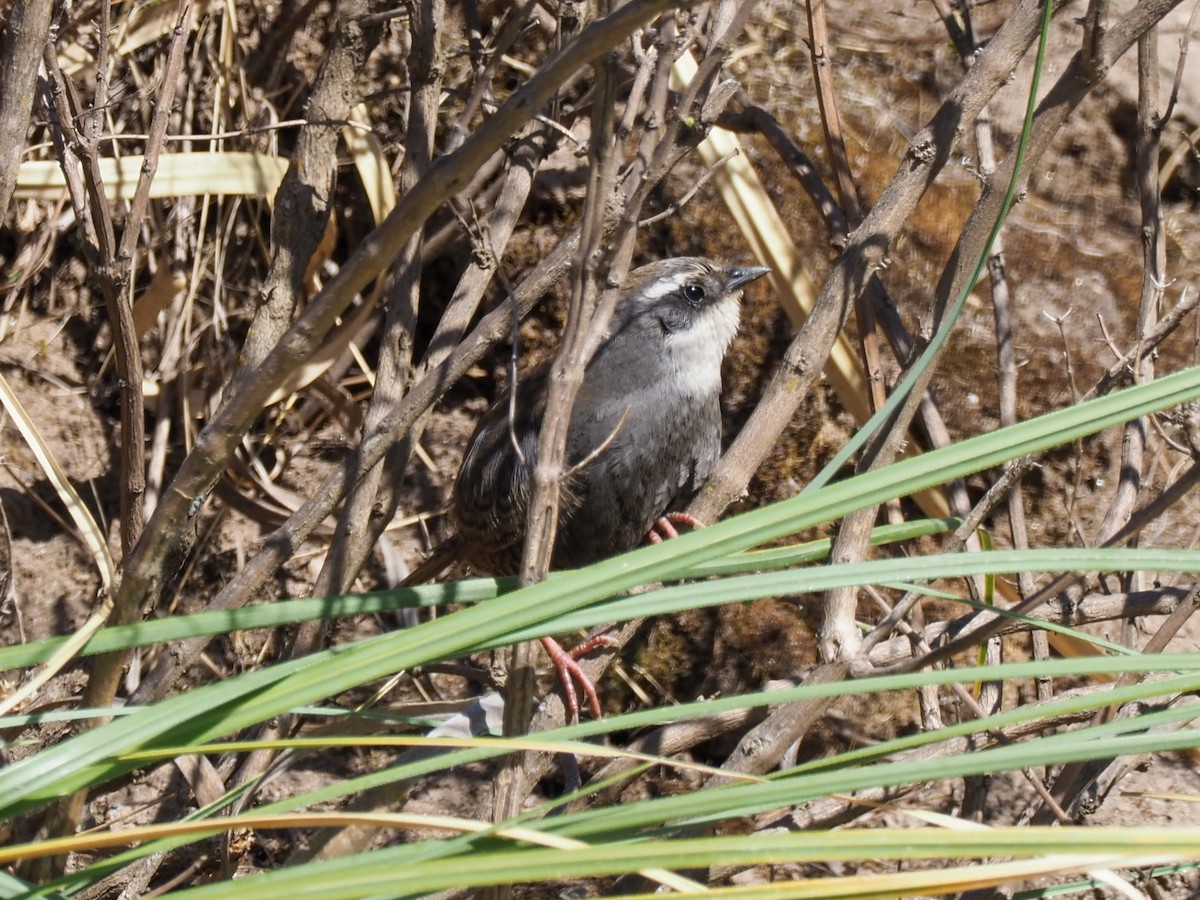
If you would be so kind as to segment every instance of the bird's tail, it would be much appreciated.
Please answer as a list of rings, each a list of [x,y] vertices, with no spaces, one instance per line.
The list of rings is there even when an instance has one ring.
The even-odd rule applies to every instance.
[[[460,544],[460,539],[458,535],[453,535],[438,545],[425,560],[418,564],[396,587],[411,587],[435,581],[441,575],[459,558]]]

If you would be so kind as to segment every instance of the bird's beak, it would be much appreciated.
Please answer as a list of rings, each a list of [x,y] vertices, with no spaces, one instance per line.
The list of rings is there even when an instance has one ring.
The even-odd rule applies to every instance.
[[[768,267],[758,266],[736,266],[727,269],[728,280],[726,284],[726,290],[731,291],[739,289],[745,285],[767,274],[771,271]]]

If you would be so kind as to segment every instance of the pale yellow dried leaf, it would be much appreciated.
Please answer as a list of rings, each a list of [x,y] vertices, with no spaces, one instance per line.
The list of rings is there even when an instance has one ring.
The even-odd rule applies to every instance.
[[[282,157],[246,152],[199,152],[161,155],[150,192],[151,198],[203,195],[242,195],[272,200],[287,170],[288,160]],[[65,178],[57,161],[33,160],[21,164],[14,196],[15,200],[57,201],[66,190]],[[140,154],[121,158],[104,158],[100,160],[100,171],[106,195],[111,201],[132,200],[144,160]]]
[[[396,205],[397,199],[395,186],[389,163],[385,155],[382,143],[374,132],[367,108],[364,104],[359,104],[350,111],[350,121],[364,127],[348,125],[343,128],[343,139],[353,159],[356,170],[363,185],[376,225],[380,224]]]

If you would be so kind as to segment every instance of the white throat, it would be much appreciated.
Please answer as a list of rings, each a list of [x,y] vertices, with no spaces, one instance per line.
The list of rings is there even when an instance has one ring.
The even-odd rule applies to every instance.
[[[664,341],[665,362],[677,374],[679,386],[685,394],[698,395],[719,393],[721,386],[721,364],[729,344],[739,328],[740,310],[738,300],[727,299],[707,308],[698,316],[698,320],[688,329],[668,334]]]

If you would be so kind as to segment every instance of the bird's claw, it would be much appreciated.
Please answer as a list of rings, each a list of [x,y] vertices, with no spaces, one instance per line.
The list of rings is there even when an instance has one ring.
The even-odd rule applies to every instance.
[[[570,656],[575,660],[578,660],[592,651],[600,647],[615,648],[619,648],[622,644],[617,640],[610,636],[601,634],[590,638],[568,651]]]
[[[574,682],[577,681],[588,702],[588,707],[594,718],[598,719],[602,718],[600,702],[594,683],[582,669],[577,661],[579,657],[603,643],[610,643],[611,639],[602,637],[589,640],[573,651],[568,652],[552,638],[543,638],[542,643],[556,670],[563,690],[568,722],[577,722],[579,718],[579,704]]]
[[[657,520],[647,533],[646,537],[650,544],[659,544],[665,539],[670,539],[678,537],[679,533],[675,526],[684,525],[693,530],[703,528],[704,524],[696,518],[684,512],[673,512],[665,514]]]

